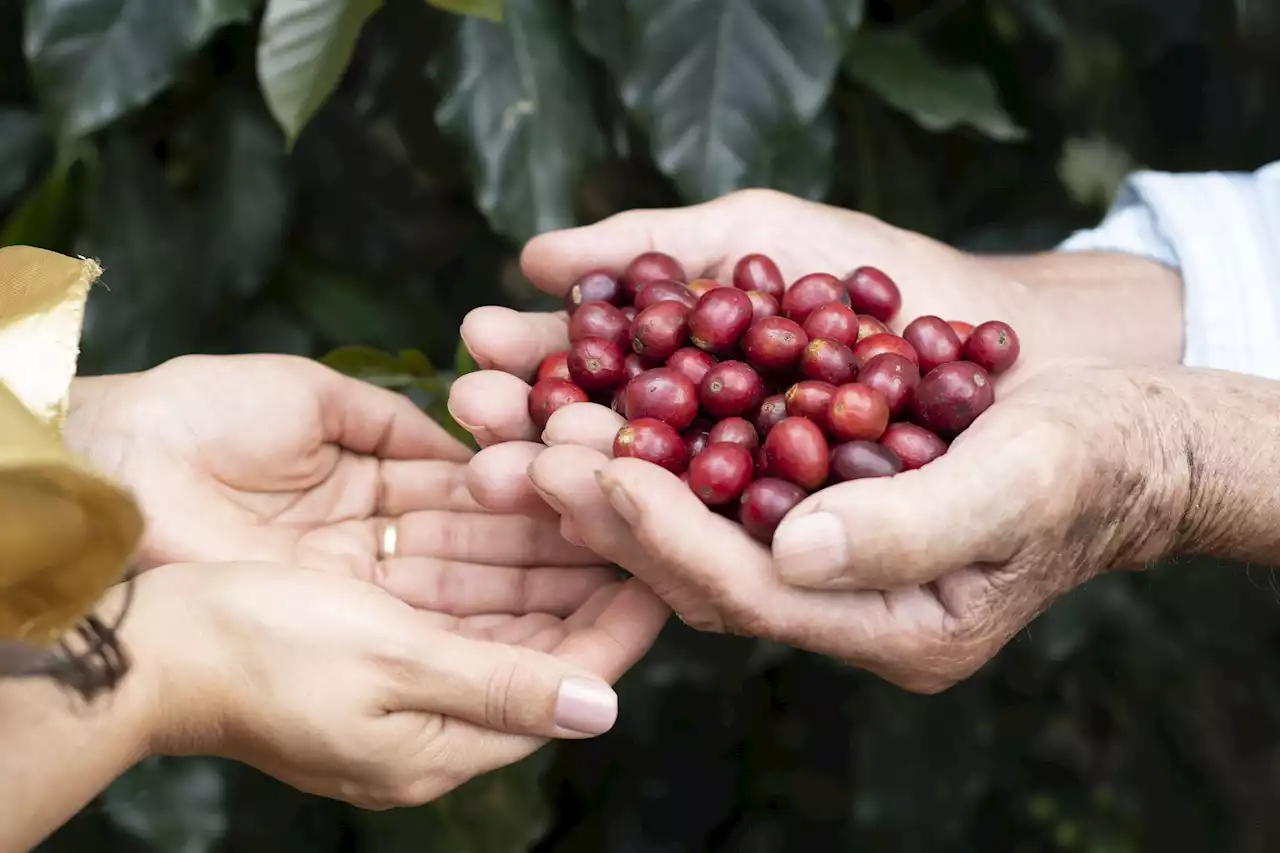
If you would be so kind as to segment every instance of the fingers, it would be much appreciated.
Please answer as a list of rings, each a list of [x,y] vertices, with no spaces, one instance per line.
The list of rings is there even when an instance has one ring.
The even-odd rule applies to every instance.
[[[412,512],[401,517],[399,525],[399,553],[403,556],[423,556],[469,563],[502,566],[599,566],[600,559],[583,548],[569,544],[561,537],[557,523],[520,516],[477,513],[448,513],[435,511]]]
[[[591,671],[559,657],[518,646],[472,639],[430,627],[413,632],[411,638],[420,651],[405,658],[418,662],[405,676],[394,710],[433,712],[468,721],[493,731],[561,738],[579,738],[599,735],[611,729],[617,717],[617,697],[607,682]]]
[[[568,406],[555,412],[548,420],[542,435],[543,442],[549,446],[572,444],[591,448],[605,455],[611,455],[614,440],[618,432],[627,423],[623,417],[608,407],[592,403],[581,403]]]
[[[942,457],[920,469],[889,478],[851,481],[815,494],[793,510],[774,534],[773,553],[780,576],[791,585],[829,589],[885,589],[931,582],[952,571],[974,564],[1004,562],[1013,556],[1044,515],[1067,511],[1075,491],[1071,483],[1078,467],[1070,461],[1073,437],[1063,429],[1044,422],[1028,422],[1017,409],[1004,418],[993,408],[990,420],[980,420]]]
[[[373,581],[392,595],[414,607],[464,617],[485,614],[513,614],[544,613],[566,616],[578,610],[599,590],[618,581],[618,572],[606,566],[523,568],[424,558],[402,557],[384,560]]]
[[[506,442],[483,449],[473,458],[467,469],[467,484],[476,501],[491,512],[524,515],[559,523],[559,513],[547,505],[530,481],[527,472],[534,459],[545,449],[544,445],[533,442]]]
[[[527,278],[543,291],[558,295],[567,292],[574,280],[591,270],[603,268],[619,272],[637,255],[655,249],[668,253],[681,262],[690,277],[700,276],[724,262],[725,241],[733,223],[721,214],[737,201],[731,196],[704,204],[675,209],[627,211],[588,226],[543,234],[528,241],[521,256],[522,269]]]
[[[557,656],[597,674],[611,682],[615,681],[641,659],[653,645],[671,613],[670,608],[640,580],[634,578],[597,591],[595,599],[603,601],[603,608],[584,625],[576,624],[574,616],[565,622],[572,629],[566,639],[553,651]],[[584,609],[590,610],[591,602]]]
[[[531,387],[519,377],[496,370],[487,370],[461,376],[452,385],[448,402],[448,409],[455,420],[474,436],[482,448],[506,441],[537,441],[541,432],[529,417],[528,400]]]
[[[380,471],[381,485],[376,514],[393,518],[417,510],[436,510],[466,512],[480,512],[484,509],[473,497],[468,486],[468,465],[458,462],[430,459],[398,460],[383,460]]]
[[[318,391],[325,440],[358,453],[370,454],[389,459],[413,459],[432,458],[465,463],[471,456],[470,450],[427,416],[406,396],[344,375],[322,367],[322,379]]]
[[[531,381],[543,359],[550,354],[567,349],[567,316],[562,313],[519,312],[501,306],[484,306],[467,313],[459,332],[468,349],[482,369],[498,369]]]

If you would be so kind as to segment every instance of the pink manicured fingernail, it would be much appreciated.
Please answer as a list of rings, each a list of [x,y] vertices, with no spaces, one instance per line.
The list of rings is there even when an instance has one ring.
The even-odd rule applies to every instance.
[[[560,728],[587,735],[603,734],[612,728],[617,718],[617,697],[613,690],[602,682],[580,677],[572,677],[564,680],[560,685],[555,710],[555,722]]]

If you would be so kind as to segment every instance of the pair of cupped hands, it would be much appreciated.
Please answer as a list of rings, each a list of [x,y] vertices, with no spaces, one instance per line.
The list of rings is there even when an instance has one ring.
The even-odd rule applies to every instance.
[[[527,416],[528,383],[543,356],[566,347],[566,317],[482,307],[467,317],[461,335],[482,369],[455,382],[449,410],[483,447],[475,455],[398,394],[346,378],[308,360],[279,356],[184,357],[142,374],[78,380],[66,440],[137,494],[148,520],[141,575],[123,633],[137,663],[124,688],[148,697],[138,726],[150,752],[218,754],[245,761],[299,788],[375,808],[424,802],[481,773],[521,759],[550,738],[590,737],[611,728],[618,709],[610,685],[646,652],[673,611],[695,628],[764,637],[837,658],[915,691],[938,691],[972,674],[1055,597],[1095,574],[1146,558],[1160,537],[1118,536],[1121,520],[1145,514],[1163,495],[1131,488],[1115,472],[1143,465],[1144,446],[1116,430],[1142,402],[1126,372],[1080,362],[1081,336],[1060,329],[1063,314],[997,262],[986,262],[867,217],[767,191],[748,191],[682,210],[627,212],[591,226],[540,236],[524,248],[522,267],[536,287],[560,295],[590,268],[620,268],[640,252],[658,248],[678,258],[690,275],[726,279],[740,255],[770,254],[787,278],[872,264],[896,278],[905,297],[900,323],[925,313],[958,320],[1011,322],[1023,337],[1023,360],[998,385],[997,402],[944,456],[919,471],[838,485],[811,496],[784,521],[770,550],[706,507],[674,475],[645,462],[609,457],[620,419],[608,408],[585,403],[561,410],[540,434]],[[390,521],[397,529],[396,555],[383,559],[378,546]]]

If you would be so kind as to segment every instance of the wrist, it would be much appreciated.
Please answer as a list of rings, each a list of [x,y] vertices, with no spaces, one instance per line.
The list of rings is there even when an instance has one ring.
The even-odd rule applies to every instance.
[[[972,256],[986,275],[1012,281],[1023,293],[1023,315],[1017,318],[1027,363],[1082,362],[1118,366],[1174,367],[1182,363],[1184,344],[1182,278],[1174,269],[1141,257],[1119,253],[1055,252],[1023,257]]]

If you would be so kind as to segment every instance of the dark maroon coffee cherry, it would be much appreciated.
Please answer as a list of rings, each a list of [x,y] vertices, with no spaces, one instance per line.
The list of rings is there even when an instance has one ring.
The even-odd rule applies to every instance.
[[[797,383],[788,390],[785,396],[785,411],[787,416],[808,418],[825,431],[829,428],[829,414],[832,397],[837,387],[828,382],[806,380]]]
[[[714,423],[708,419],[696,419],[693,424],[681,434],[685,440],[690,459],[694,458],[704,450],[709,442],[709,435]]]
[[[673,281],[684,282],[686,278],[685,272],[680,263],[670,256],[660,252],[646,252],[636,257],[628,266],[621,277],[620,282],[624,301],[634,303],[638,295],[647,285],[656,281]]]
[[[642,459],[658,465],[678,475],[688,469],[689,459],[685,441],[677,431],[664,422],[649,417],[630,421],[618,431],[613,444],[613,454],[615,458],[631,458]]]
[[[902,299],[900,290],[890,277],[877,268],[866,266],[853,271],[843,282],[851,306],[857,313],[870,315],[885,323],[890,323],[901,309]]]
[[[718,362],[713,356],[697,347],[683,347],[672,354],[666,363],[667,367],[677,370],[687,376],[695,386],[699,386],[706,373]]]
[[[947,444],[940,436],[915,424],[901,422],[890,424],[879,442],[901,460],[904,470],[914,470],[920,468],[947,452]]]
[[[628,348],[630,340],[630,324],[621,310],[611,304],[603,302],[592,302],[581,306],[571,317],[568,326],[568,335],[570,344],[589,337],[599,338],[613,342],[621,348]]]
[[[805,332],[810,339],[824,338],[834,340],[850,348],[857,342],[860,326],[858,315],[850,308],[838,302],[832,302],[818,307],[811,312],[803,327]]]
[[[686,376],[670,368],[661,367],[649,370],[626,383],[624,396],[625,416],[631,420],[650,418],[663,421],[679,431],[689,427],[697,416],[698,408],[698,391]]]
[[[633,350],[647,362],[653,364],[663,363],[687,342],[689,309],[677,301],[663,301],[655,304],[638,313],[630,328]]]
[[[771,429],[788,416],[786,395],[776,394],[768,397],[763,401],[755,416],[754,422],[758,434],[763,438]]]
[[[756,321],[751,324],[742,338],[742,349],[745,360],[760,370],[770,373],[779,373],[790,369],[797,365],[809,339],[801,327],[795,321],[782,317],[768,317]]]
[[[920,370],[917,365],[899,355],[892,353],[881,353],[862,365],[856,382],[878,391],[885,399],[890,409],[890,416],[896,418],[909,410],[912,395],[921,378]]]
[[[766,545],[771,544],[776,530],[783,518],[807,497],[805,490],[795,484],[779,478],[767,477],[753,481],[743,493],[739,500],[739,521],[749,535]]]
[[[562,379],[551,378],[538,381],[531,390],[528,402],[528,410],[531,418],[539,429],[543,429],[553,413],[559,409],[572,404],[590,402],[587,392],[570,381]]]
[[[725,353],[733,348],[751,324],[753,316],[752,302],[744,292],[733,288],[717,288],[703,295],[696,306],[689,315],[689,335],[694,346],[712,353]]]
[[[817,490],[825,483],[829,470],[829,448],[821,429],[813,422],[805,418],[789,417],[773,428],[765,438],[762,448],[770,475],[791,481],[807,491]]]
[[[854,381],[858,373],[859,362],[851,349],[835,340],[818,338],[811,340],[802,353],[799,364],[799,372],[806,379],[825,382],[838,386]]]
[[[1020,342],[1015,332],[1008,324],[998,321],[987,321],[974,328],[963,345],[963,357],[993,375],[1005,372],[1015,364],[1020,354]]]
[[[748,297],[751,301],[753,312],[752,318],[754,322],[766,317],[779,316],[781,308],[778,301],[768,294],[758,291],[746,291]]]
[[[614,342],[599,338],[588,337],[572,343],[567,356],[567,365],[572,381],[588,393],[610,391],[622,385],[626,380],[623,351]]]
[[[835,446],[831,451],[830,480],[835,483],[859,479],[885,477],[892,476],[904,470],[903,462],[889,449],[872,441],[856,440]]]
[[[962,347],[958,336],[952,327],[939,317],[928,315],[916,318],[905,328],[902,336],[917,352],[921,372],[925,374],[941,364],[960,360]]]
[[[943,436],[954,436],[963,431],[994,402],[994,389],[989,374],[976,364],[961,361],[941,365],[922,378],[913,395],[914,422]]]
[[[702,453],[693,458],[689,466],[689,487],[707,506],[718,506],[727,504],[739,498],[751,482],[754,474],[753,454],[741,445],[727,442],[709,444]]]
[[[786,292],[780,302],[783,315],[803,326],[810,314],[820,306],[834,302],[845,302],[849,298],[835,276],[823,273],[814,273],[798,279]]]
[[[738,444],[749,450],[753,457],[760,447],[760,440],[756,429],[751,422],[741,417],[729,417],[716,423],[711,429],[708,436],[708,442],[712,444],[725,442]]]
[[[622,293],[619,281],[613,274],[603,270],[594,270],[585,274],[572,285],[565,297],[565,309],[571,316],[580,306],[593,302],[603,302],[617,305]]]
[[[681,303],[691,310],[697,303],[697,298],[686,284],[673,281],[654,281],[642,289],[636,298],[634,305],[639,312],[661,301],[676,301]]]
[[[699,398],[703,411],[716,418],[740,416],[754,412],[758,408],[765,396],[765,389],[763,381],[758,373],[744,362],[731,360],[718,363],[705,375],[699,389]]]
[[[785,281],[776,263],[767,256],[760,254],[750,254],[740,259],[736,264],[733,271],[733,285],[740,290],[764,293],[776,300],[781,300],[785,291]]]
[[[636,352],[628,352],[624,359],[624,373],[627,381],[634,378],[650,368]]]

